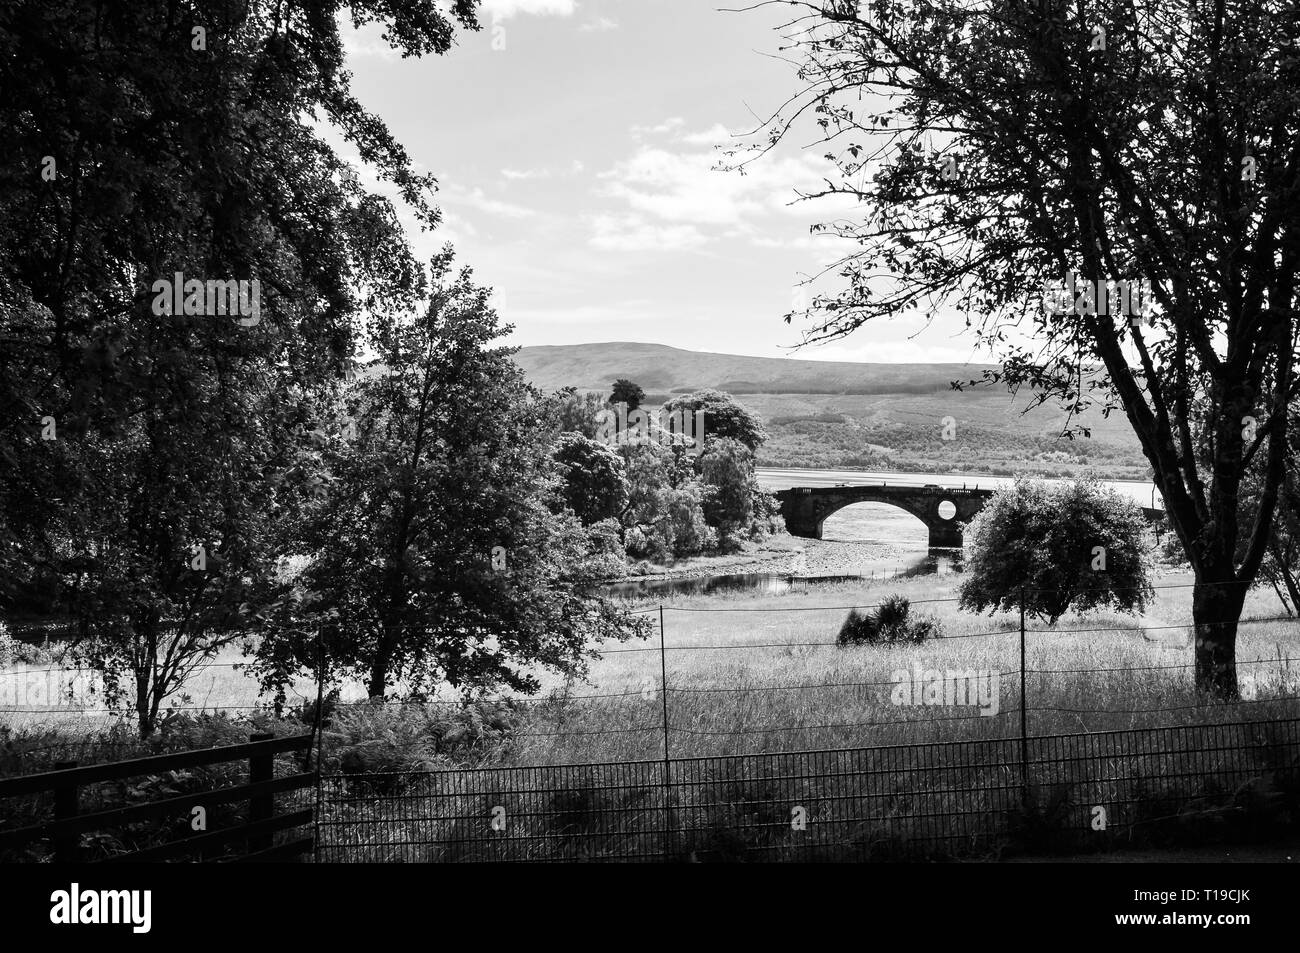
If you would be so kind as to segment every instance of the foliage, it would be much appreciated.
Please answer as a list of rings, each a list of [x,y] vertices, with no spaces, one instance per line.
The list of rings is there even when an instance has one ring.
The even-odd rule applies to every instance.
[[[271,561],[265,532],[279,514],[272,482],[297,452],[293,432],[314,394],[344,372],[359,315],[418,295],[423,285],[390,200],[368,191],[316,127],[325,120],[428,226],[439,218],[425,198],[435,180],[418,173],[384,126],[353,97],[343,68],[342,19],[382,24],[389,43],[406,54],[445,53],[458,26],[475,27],[472,4],[341,2],[308,5],[139,2],[111,8],[84,0],[20,0],[0,8],[0,130],[7,145],[0,172],[0,405],[0,599],[23,599],[37,586],[53,610],[75,616],[89,637],[83,661],[103,669],[108,684],[134,682],[129,694],[142,734],[155,730],[161,703],[179,688],[187,672],[245,627],[256,590]],[[172,314],[156,306],[154,283],[180,274],[187,281],[257,280],[256,316]],[[190,569],[196,546],[204,546],[206,568]],[[203,26],[207,43],[197,46],[194,27]]]
[[[621,448],[627,462],[628,503],[624,516],[626,550],[629,556],[664,562],[676,557],[698,553],[716,544],[716,535],[705,519],[703,505],[705,492],[686,454],[656,445],[641,445]]]
[[[1287,468],[1278,492],[1277,507],[1266,552],[1255,584],[1272,586],[1289,616],[1300,613],[1300,429],[1291,433]],[[1252,522],[1260,500],[1263,478],[1258,465],[1249,471],[1242,485],[1242,520]],[[1292,416],[1300,416],[1300,404],[1293,403],[1291,410]],[[1238,548],[1240,557],[1247,541],[1241,540]]]
[[[910,602],[906,597],[895,595],[889,597],[872,612],[860,612],[857,608],[851,609],[839,631],[836,644],[842,646],[869,644],[895,644],[918,643],[937,637],[941,634],[942,628],[939,620],[929,617],[915,617],[911,615]]]
[[[417,699],[404,702],[371,700],[367,702],[340,706],[324,733],[322,745],[322,769],[329,773],[356,774],[430,770],[478,763],[497,758],[520,723],[518,704],[508,699],[471,701],[465,705],[425,703]]]
[[[967,577],[959,589],[959,606],[972,611],[1010,611],[1019,608],[1023,594],[1025,613],[1053,622],[1071,608],[1080,613],[1103,607],[1138,615],[1154,596],[1150,578],[1152,561],[1141,512],[1130,500],[1092,479],[1058,487],[1020,478],[1012,485],[998,490],[965,529]]]
[[[624,461],[617,451],[577,433],[562,433],[553,454],[563,481],[563,498],[569,507],[586,526],[619,515],[626,505],[628,496],[627,482],[623,474]]]
[[[280,548],[309,554],[311,562],[282,592],[262,622],[257,666],[265,685],[280,692],[296,671],[317,672],[323,645],[331,679],[363,677],[373,698],[400,684],[407,691],[430,691],[442,683],[470,693],[501,685],[527,693],[537,688],[536,665],[579,675],[590,657],[589,641],[643,634],[646,625],[607,601],[584,598],[579,571],[591,550],[578,520],[561,510],[551,455],[548,402],[525,382],[508,349],[490,346],[504,331],[488,302],[489,290],[473,284],[469,270],[454,271],[449,249],[432,261],[432,295],[424,312],[374,319],[370,332],[380,364],[349,391],[345,399],[356,430],[355,440],[328,438],[307,470],[322,470],[320,498]]]
[[[579,392],[576,388],[568,387],[555,394],[556,406],[555,413],[560,433],[578,433],[590,439],[595,439],[600,429],[600,413],[607,409],[607,403],[599,394],[591,392]]]
[[[62,643],[53,643],[47,638],[40,644],[28,643],[15,638],[7,625],[0,621],[0,669],[17,665],[50,665],[69,651],[70,646]]]
[[[608,402],[611,406],[620,403],[626,403],[629,411],[638,409],[645,398],[645,392],[640,386],[631,381],[624,379],[619,379],[614,382],[611,395]]]
[[[1011,4],[994,15],[955,0],[919,4],[796,4],[805,13],[796,40],[803,86],[761,131],[754,149],[771,152],[801,116],[814,116],[822,131],[809,147],[826,152],[838,171],[813,196],[847,197],[864,208],[860,218],[824,226],[854,245],[839,264],[840,286],[813,299],[805,340],[831,340],[879,318],[946,307],[978,317],[966,323],[1000,362],[982,381],[1033,389],[1039,401],[1056,401],[1073,416],[1093,405],[1105,412],[1122,409],[1140,443],[1197,579],[1193,609],[1197,684],[1203,692],[1234,699],[1236,630],[1245,594],[1265,558],[1287,451],[1298,346],[1295,294],[1300,267],[1293,210],[1299,182],[1297,107],[1300,25],[1285,0],[1237,0],[1212,12],[1189,0],[1105,0],[1084,18],[1063,2]],[[1148,304],[1121,316],[1081,296],[1053,307],[1042,289],[1069,274],[1085,282],[1146,282]],[[1260,460],[1260,493],[1251,521],[1242,521],[1241,484],[1255,457]]]
[[[732,438],[718,437],[710,441],[700,461],[705,494],[703,508],[704,516],[709,525],[717,529],[720,547],[735,548],[740,536],[752,526],[755,516],[753,455],[745,445]]]
[[[673,415],[679,411],[691,416],[703,409],[706,446],[709,439],[730,438],[738,441],[752,452],[757,452],[767,435],[759,418],[728,394],[712,389],[702,389],[689,394],[674,397],[663,405],[663,410]]]

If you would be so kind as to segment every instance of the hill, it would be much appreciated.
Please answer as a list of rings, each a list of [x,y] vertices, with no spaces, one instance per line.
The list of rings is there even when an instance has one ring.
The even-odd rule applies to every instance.
[[[547,390],[571,385],[590,390],[608,390],[615,379],[624,378],[637,382],[650,394],[685,393],[705,386],[739,395],[748,393],[865,394],[948,392],[952,379],[972,380],[994,365],[857,363],[757,357],[685,350],[659,344],[619,343],[524,347],[515,358],[534,383]]]
[[[676,394],[707,387],[728,391],[763,418],[771,437],[762,449],[759,464],[770,466],[849,467],[884,470],[982,472],[1003,475],[1022,472],[1069,477],[1091,471],[1112,478],[1144,479],[1149,470],[1126,420],[1119,414],[1106,418],[1094,410],[1075,422],[1091,429],[1089,438],[1062,439],[1067,416],[1051,404],[1029,410],[1032,395],[1013,396],[1003,389],[983,387],[954,392],[950,382],[977,380],[991,364],[880,364],[755,357],[684,350],[663,345],[632,343],[523,347],[515,358],[532,382],[546,391],[568,386],[607,393],[615,379],[626,378],[642,385],[651,407]],[[953,428],[945,431],[945,418],[952,418]]]

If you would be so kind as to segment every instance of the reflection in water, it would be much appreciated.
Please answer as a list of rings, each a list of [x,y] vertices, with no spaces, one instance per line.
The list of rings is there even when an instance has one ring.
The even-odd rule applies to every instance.
[[[685,595],[699,595],[723,592],[748,591],[766,595],[774,595],[820,583],[852,581],[875,578],[909,577],[961,571],[962,550],[957,549],[935,548],[901,570],[856,574],[820,576],[797,576],[774,573],[742,573],[690,578],[638,580],[604,584],[595,589],[596,594],[612,598],[631,599]]]

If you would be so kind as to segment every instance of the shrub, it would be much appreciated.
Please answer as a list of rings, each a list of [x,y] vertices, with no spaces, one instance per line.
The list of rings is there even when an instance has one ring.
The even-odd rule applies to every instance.
[[[1134,614],[1141,613],[1154,596],[1150,581],[1151,561],[1144,520],[1138,505],[1091,479],[1056,488],[1042,482],[1019,479],[1011,486],[998,490],[965,529],[967,579],[959,588],[959,606],[972,612],[1016,610],[1023,595],[1027,614],[1054,622],[1070,608],[1080,613],[1103,607]]]
[[[841,646],[876,642],[874,618],[869,614],[860,613],[856,608],[850,610],[849,614],[842,625],[837,638],[837,643]]]
[[[63,643],[51,643],[48,636],[40,646],[15,639],[10,629],[0,621],[0,668],[21,664],[34,665],[51,665],[62,653],[65,647]]]
[[[852,609],[842,625],[836,641],[840,645],[918,643],[930,638],[936,638],[941,632],[941,624],[934,617],[913,617],[910,612],[910,601],[904,597],[896,595],[888,598],[872,613],[861,613],[856,609]]]
[[[519,721],[518,705],[510,700],[477,700],[457,709],[445,704],[423,704],[418,698],[402,702],[370,701],[338,707],[323,735],[322,769],[328,773],[363,774],[419,772],[491,760],[503,750]]]

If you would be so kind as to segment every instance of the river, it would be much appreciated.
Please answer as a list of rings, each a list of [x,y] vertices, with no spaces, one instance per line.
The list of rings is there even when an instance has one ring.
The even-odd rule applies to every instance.
[[[797,571],[729,573],[701,576],[627,581],[600,586],[601,594],[622,598],[666,597],[672,595],[693,595],[724,591],[750,590],[756,594],[773,595],[816,582],[863,578],[875,575],[948,573],[960,569],[961,551],[929,548],[927,527],[909,513],[884,503],[862,503],[843,508],[825,519],[822,541],[806,540],[806,555]],[[1010,485],[1014,478],[982,475],[784,468],[757,468],[758,483],[764,490],[775,491],[797,486],[822,486],[874,484],[994,488]],[[1101,481],[1144,507],[1163,506],[1152,484],[1133,481]],[[1068,483],[1064,480],[1046,480],[1050,483]]]

